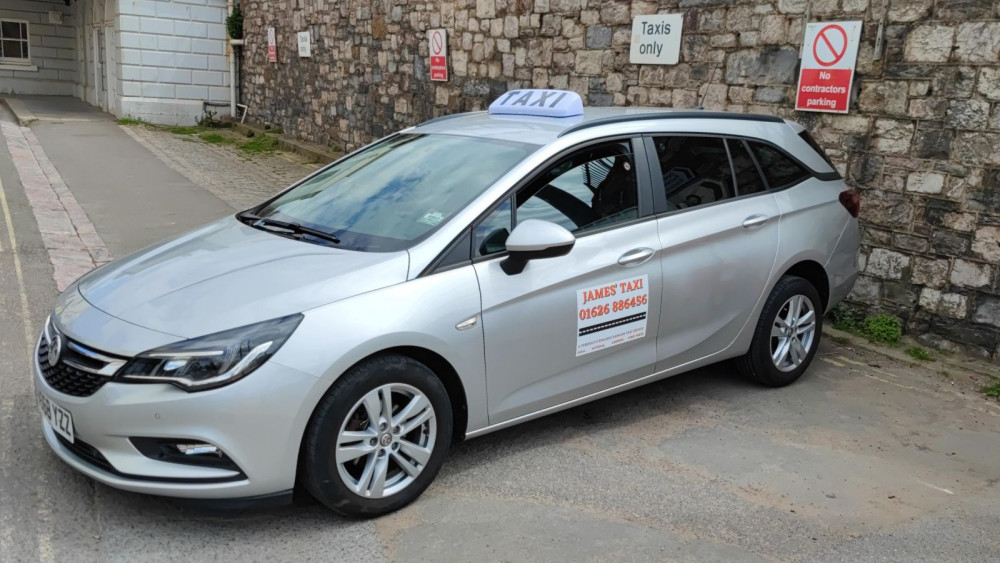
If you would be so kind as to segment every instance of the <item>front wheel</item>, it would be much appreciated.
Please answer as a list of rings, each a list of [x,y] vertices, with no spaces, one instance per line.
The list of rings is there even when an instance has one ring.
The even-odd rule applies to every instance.
[[[435,477],[447,452],[452,434],[452,411],[446,389],[437,376],[423,364],[408,357],[392,355],[369,359],[354,367],[340,378],[318,405],[307,430],[302,459],[302,482],[311,494],[332,510],[348,516],[378,516],[401,508],[416,499]]]
[[[812,361],[818,348],[822,325],[822,306],[817,290],[805,279],[793,276],[785,276],[778,281],[763,307],[749,351],[737,361],[737,365],[743,374],[767,386],[777,387],[790,384],[798,379]]]

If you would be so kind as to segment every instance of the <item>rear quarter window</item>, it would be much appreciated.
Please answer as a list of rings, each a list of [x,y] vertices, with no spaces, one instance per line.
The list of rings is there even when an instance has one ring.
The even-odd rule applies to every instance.
[[[758,163],[770,189],[780,189],[801,182],[812,175],[800,165],[776,148],[756,142],[749,143],[752,152]]]
[[[804,130],[798,134],[804,141],[830,165],[830,167],[836,170],[836,168],[824,150],[815,140],[808,131]]]

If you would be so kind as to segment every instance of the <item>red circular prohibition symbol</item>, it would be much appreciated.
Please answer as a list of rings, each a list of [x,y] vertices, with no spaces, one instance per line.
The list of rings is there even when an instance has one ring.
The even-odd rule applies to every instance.
[[[815,39],[813,45],[813,56],[817,63],[822,66],[832,66],[842,59],[846,53],[848,46],[848,39],[846,31],[840,26],[836,25],[828,25],[820,30]],[[843,48],[838,52],[830,40],[825,34],[829,31],[835,31],[840,33],[843,37]],[[821,40],[825,43],[834,57],[832,61],[826,61],[820,58],[817,52],[817,46]]]
[[[432,48],[435,54],[437,54],[441,52],[443,48],[443,43],[440,31],[435,31],[432,36]]]

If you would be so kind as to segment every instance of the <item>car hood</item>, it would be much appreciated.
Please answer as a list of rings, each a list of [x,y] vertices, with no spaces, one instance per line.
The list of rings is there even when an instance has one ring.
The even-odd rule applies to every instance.
[[[79,292],[93,306],[110,315],[149,329],[187,338],[198,336],[300,312],[325,304],[405,281],[408,271],[407,252],[379,253],[351,251],[301,242],[249,227],[231,216],[196,230],[150,247],[115,261],[84,277],[78,284]]]

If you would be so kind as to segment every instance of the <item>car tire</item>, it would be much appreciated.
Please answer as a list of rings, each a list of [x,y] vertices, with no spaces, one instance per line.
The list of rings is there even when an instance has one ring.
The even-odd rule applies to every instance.
[[[441,381],[431,369],[414,359],[399,355],[386,355],[367,359],[353,367],[339,378],[316,407],[304,436],[300,480],[311,495],[335,512],[351,517],[374,517],[400,509],[415,500],[429,485],[436,475],[446,456],[452,436],[453,425],[451,405],[447,391]],[[386,416],[386,391],[389,397],[390,414]],[[379,417],[379,425],[372,425],[372,413]]]
[[[793,276],[785,276],[778,281],[766,301],[757,324],[752,342],[747,353],[735,361],[742,374],[761,384],[772,387],[779,387],[791,384],[798,379],[811,363],[819,346],[823,316],[822,302],[815,287],[805,279]],[[797,314],[788,317],[794,308]]]

